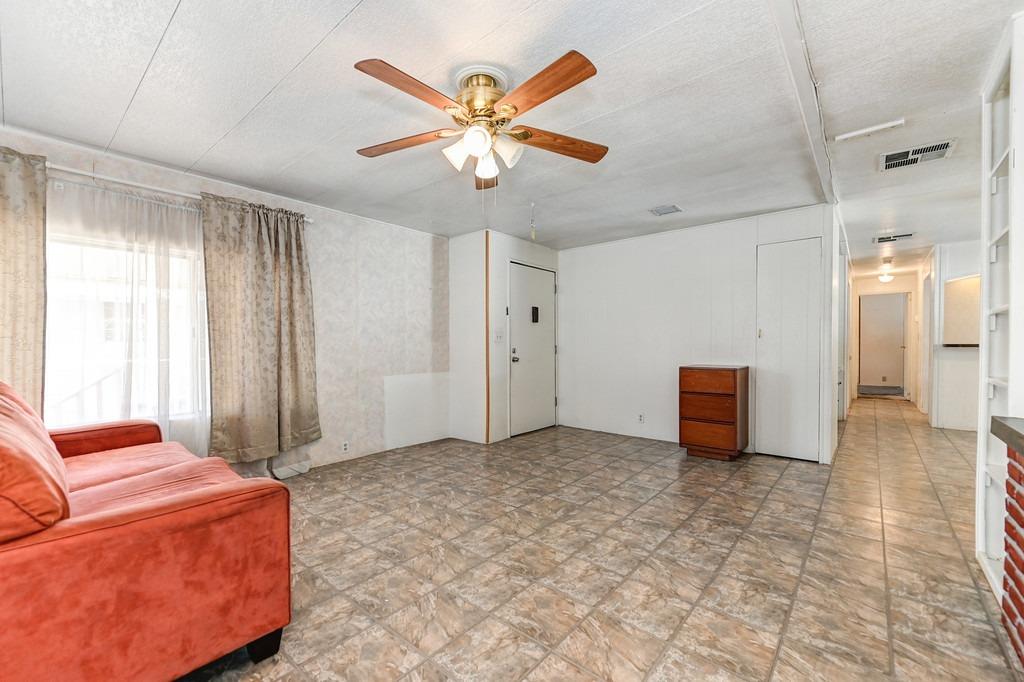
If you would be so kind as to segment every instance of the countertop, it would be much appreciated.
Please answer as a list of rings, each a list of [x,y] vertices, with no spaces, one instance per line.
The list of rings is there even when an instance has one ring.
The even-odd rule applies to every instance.
[[[993,416],[991,420],[990,432],[1004,442],[1009,447],[1018,453],[1024,454],[1024,418],[1003,417]]]

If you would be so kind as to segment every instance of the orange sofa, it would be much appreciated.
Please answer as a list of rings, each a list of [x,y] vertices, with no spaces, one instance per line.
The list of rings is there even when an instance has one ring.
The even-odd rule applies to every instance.
[[[163,443],[156,423],[135,421],[47,432],[38,417],[6,384],[0,384],[0,680],[171,680],[246,645],[254,661],[277,653],[282,629],[290,620],[289,497],[287,487],[270,479],[242,479],[220,458],[198,458],[176,443]]]

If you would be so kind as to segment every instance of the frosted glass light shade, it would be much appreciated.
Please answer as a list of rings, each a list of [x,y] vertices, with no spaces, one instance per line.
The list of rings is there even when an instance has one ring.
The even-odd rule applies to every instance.
[[[525,146],[514,140],[504,136],[498,135],[494,142],[494,150],[502,159],[507,167],[511,169],[519,160],[523,153]]]
[[[461,171],[469,154],[463,139],[459,139],[453,144],[442,149],[443,154],[457,171]]]
[[[499,169],[494,156],[493,152],[488,152],[486,155],[480,158],[477,164],[475,173],[478,178],[483,179],[492,179],[498,175]]]
[[[491,132],[485,127],[481,125],[471,125],[466,131],[463,137],[463,141],[469,154],[481,158],[491,150],[492,144]]]
[[[893,281],[894,277],[891,273],[885,273],[878,276],[879,281],[883,283],[887,283]]]

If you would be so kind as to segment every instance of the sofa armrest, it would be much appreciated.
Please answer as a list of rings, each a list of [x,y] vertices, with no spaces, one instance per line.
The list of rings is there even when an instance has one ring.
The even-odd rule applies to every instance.
[[[4,651],[0,678],[90,680],[99,679],[174,679],[286,625],[290,618],[289,498],[287,487],[270,479],[241,479],[120,508],[74,516],[44,531],[0,545],[0,615],[0,650]]]
[[[148,420],[127,420],[91,425],[50,430],[50,435],[62,457],[66,458],[96,452],[132,446],[161,442],[162,437],[159,425],[155,422]]]

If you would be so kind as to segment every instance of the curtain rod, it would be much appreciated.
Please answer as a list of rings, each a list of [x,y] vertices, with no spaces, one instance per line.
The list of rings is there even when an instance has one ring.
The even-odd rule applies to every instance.
[[[74,168],[46,162],[46,167],[53,170],[92,178],[103,181],[112,182],[124,185],[157,192],[175,195],[196,200],[201,200],[201,195],[164,188],[146,184],[114,177]],[[308,224],[314,224],[313,220],[304,216],[304,222]]]

